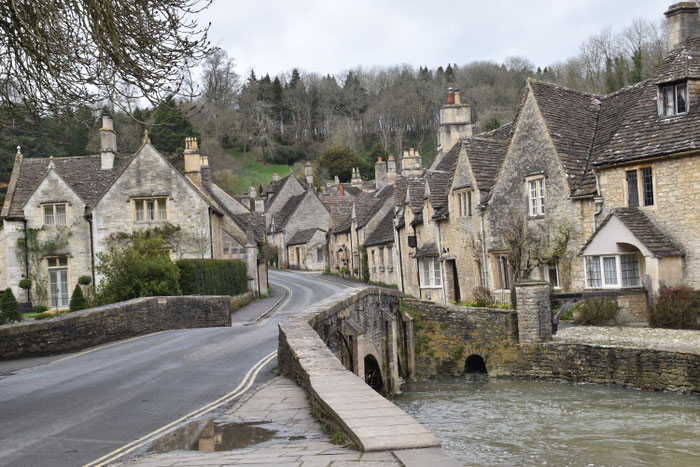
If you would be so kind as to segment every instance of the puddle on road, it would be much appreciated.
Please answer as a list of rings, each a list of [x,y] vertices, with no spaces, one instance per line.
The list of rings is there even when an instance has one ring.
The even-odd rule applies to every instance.
[[[260,426],[263,422],[225,423],[216,423],[212,421],[205,427],[200,436],[191,448],[192,450],[208,452],[214,452],[235,450],[266,442],[272,440],[277,435],[279,430],[264,428]]]

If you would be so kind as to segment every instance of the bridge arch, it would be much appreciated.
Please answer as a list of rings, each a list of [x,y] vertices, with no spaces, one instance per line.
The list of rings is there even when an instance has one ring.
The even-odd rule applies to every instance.
[[[384,383],[380,365],[376,357],[371,353],[364,356],[364,374],[365,382],[377,392],[382,393],[384,389]]]
[[[464,372],[467,374],[482,374],[484,375],[488,373],[485,362],[482,356],[477,354],[473,354],[468,356],[465,362],[465,368]]]

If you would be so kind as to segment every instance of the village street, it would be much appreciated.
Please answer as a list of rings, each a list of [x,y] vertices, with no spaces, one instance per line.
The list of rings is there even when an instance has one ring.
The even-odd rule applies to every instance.
[[[247,306],[233,313],[233,327],[167,331],[106,345],[96,349],[55,357],[0,362],[0,466],[69,466],[88,464],[110,453],[114,456],[137,452],[143,442],[121,448],[227,395],[225,403],[275,376],[278,322],[291,313],[340,291],[344,286],[321,280],[316,276],[269,271],[273,292],[272,297]],[[212,415],[225,407],[226,403],[210,407]]]

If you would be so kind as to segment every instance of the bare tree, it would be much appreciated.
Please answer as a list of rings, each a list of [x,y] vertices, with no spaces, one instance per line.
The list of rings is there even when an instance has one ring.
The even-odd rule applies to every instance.
[[[37,117],[48,111],[58,111],[81,104],[94,107],[105,101],[119,103],[126,86],[129,97],[145,98],[155,105],[178,92],[184,77],[183,71],[194,65],[207,54],[209,45],[207,38],[208,26],[202,27],[191,16],[209,5],[209,0],[34,0],[6,0],[0,3],[0,111],[0,125],[18,112],[28,112]]]

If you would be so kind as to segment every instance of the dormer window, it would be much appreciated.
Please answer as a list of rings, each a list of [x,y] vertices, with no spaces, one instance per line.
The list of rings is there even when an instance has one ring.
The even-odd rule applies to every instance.
[[[687,112],[687,86],[685,82],[661,86],[660,89],[660,96],[663,116],[672,116],[685,113]]]

